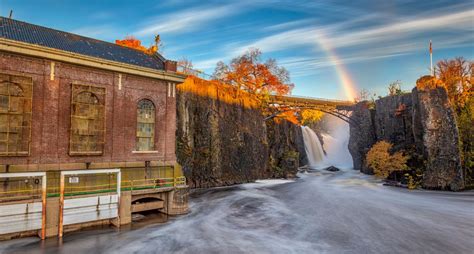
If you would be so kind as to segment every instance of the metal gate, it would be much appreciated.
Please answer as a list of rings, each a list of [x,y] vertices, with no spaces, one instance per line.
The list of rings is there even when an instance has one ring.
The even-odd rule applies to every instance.
[[[121,174],[120,169],[102,169],[98,170],[84,170],[62,171],[60,179],[60,203],[59,226],[59,237],[62,237],[64,225],[69,225],[115,218],[119,218],[119,209],[121,186]],[[72,186],[79,183],[80,176],[91,175],[97,176],[105,174],[109,175],[113,174],[117,177],[115,183],[106,185],[101,184]],[[65,193],[67,183],[69,191]],[[69,181],[66,183],[66,176]]]
[[[0,191],[0,234],[5,234],[22,232],[36,230],[41,230],[41,238],[45,239],[46,211],[46,172],[27,172],[25,173],[0,173],[0,179],[8,179],[4,182],[4,186],[13,185],[11,188],[4,187],[4,191]]]

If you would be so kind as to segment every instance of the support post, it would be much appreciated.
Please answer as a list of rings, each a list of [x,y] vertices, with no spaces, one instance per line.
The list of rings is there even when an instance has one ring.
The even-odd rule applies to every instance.
[[[60,190],[59,211],[59,223],[58,228],[59,226],[59,232],[58,234],[59,238],[62,238],[63,234],[63,220],[64,202],[64,177],[63,172],[61,172],[60,183]]]
[[[47,190],[47,178],[45,173],[42,178],[42,224],[41,235],[41,239],[44,240],[46,236],[46,208]]]

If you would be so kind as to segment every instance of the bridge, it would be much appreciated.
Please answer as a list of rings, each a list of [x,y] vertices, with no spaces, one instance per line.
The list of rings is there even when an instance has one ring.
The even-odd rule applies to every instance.
[[[267,120],[273,118],[279,114],[287,111],[294,110],[300,111],[298,110],[308,109],[317,110],[334,116],[350,124],[357,124],[354,120],[350,118],[352,107],[355,103],[354,101],[337,100],[329,99],[317,98],[301,96],[293,96],[271,95],[269,102],[269,106],[278,109],[277,112],[265,118]]]

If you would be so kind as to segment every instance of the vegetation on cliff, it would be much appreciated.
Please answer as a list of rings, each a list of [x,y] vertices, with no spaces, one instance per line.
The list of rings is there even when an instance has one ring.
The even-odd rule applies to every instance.
[[[375,175],[379,177],[386,178],[394,172],[407,170],[408,168],[406,164],[410,156],[404,155],[402,151],[398,151],[392,154],[391,155],[391,150],[394,146],[390,143],[385,141],[380,141],[374,144],[367,154],[366,161],[368,167],[372,168]]]
[[[261,101],[255,96],[245,91],[240,91],[233,86],[221,82],[216,80],[206,80],[199,78],[195,76],[188,76],[184,83],[178,85],[177,88],[180,91],[185,92],[189,92],[198,96],[202,97],[216,100],[230,104],[237,105],[241,106],[245,108],[256,109],[261,107]]]

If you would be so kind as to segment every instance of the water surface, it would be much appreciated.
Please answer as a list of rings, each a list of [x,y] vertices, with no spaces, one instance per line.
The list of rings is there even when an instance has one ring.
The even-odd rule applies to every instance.
[[[471,253],[474,249],[474,192],[454,193],[450,192],[416,191],[383,186],[372,177],[351,170],[335,173],[320,171],[300,175],[300,179],[293,182],[247,184],[233,187],[208,190],[193,194],[190,214],[172,219],[164,224],[155,224],[135,229],[118,229],[111,228],[66,234],[61,243],[56,239],[41,241],[37,238],[19,239],[0,243],[0,253],[172,253],[375,253]]]

